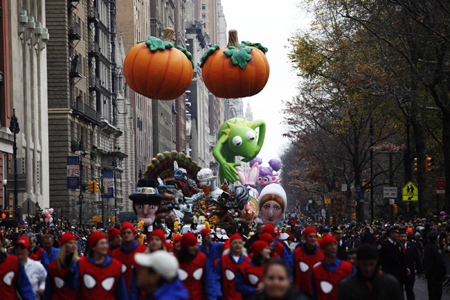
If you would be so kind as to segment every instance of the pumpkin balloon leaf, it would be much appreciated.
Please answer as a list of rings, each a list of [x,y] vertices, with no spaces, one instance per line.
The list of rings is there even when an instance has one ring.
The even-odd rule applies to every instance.
[[[246,46],[251,46],[256,48],[260,50],[265,54],[268,52],[268,48],[267,48],[263,46],[259,43],[253,43],[246,41],[242,41],[242,45],[243,44]]]
[[[210,47],[201,58],[201,66],[202,68],[205,62],[206,62],[207,58],[213,54],[218,50],[220,49],[220,47],[219,45],[215,45],[211,47]]]
[[[231,57],[231,62],[232,60],[233,65],[239,65],[243,70],[247,66],[247,62],[251,60],[252,60],[253,57],[249,54],[251,53],[253,49],[251,48],[247,48],[242,44],[238,46],[238,49],[232,46],[229,47],[229,50],[223,52],[227,57]]]
[[[145,42],[152,52],[155,52],[159,50],[163,51],[166,49],[168,49],[173,48],[173,44],[166,41],[163,41],[158,38],[150,36],[149,36],[148,40]]]

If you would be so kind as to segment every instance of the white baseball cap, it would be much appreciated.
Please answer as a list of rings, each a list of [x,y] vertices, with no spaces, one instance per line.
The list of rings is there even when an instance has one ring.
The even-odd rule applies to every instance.
[[[140,265],[140,266],[152,268],[166,280],[171,280],[176,278],[179,265],[177,259],[171,254],[162,250],[160,250],[149,254],[145,253],[135,253],[135,259],[136,263]]]

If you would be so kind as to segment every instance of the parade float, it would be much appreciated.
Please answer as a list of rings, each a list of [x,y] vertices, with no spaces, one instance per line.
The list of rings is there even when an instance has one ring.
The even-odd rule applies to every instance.
[[[133,203],[133,208],[136,213],[139,222],[143,221],[144,233],[154,226],[163,226],[173,231],[176,222],[186,225],[194,223],[201,224],[208,222],[213,227],[219,227],[231,232],[235,231],[242,225],[245,229],[248,225],[248,220],[241,217],[242,211],[250,200],[250,196],[246,187],[239,185],[231,187],[225,184],[220,187],[216,187],[216,177],[210,169],[202,169],[190,157],[176,151],[161,153],[151,160],[144,174],[144,178],[140,179],[135,193],[129,196]]]
[[[177,98],[183,94],[188,88],[192,80],[194,67],[191,54],[184,48],[180,46],[174,47],[173,42],[174,30],[168,27],[161,39],[150,36],[144,41],[140,41],[128,51],[124,61],[124,75],[127,83],[131,89],[140,94],[149,98],[161,100],[172,100]]]

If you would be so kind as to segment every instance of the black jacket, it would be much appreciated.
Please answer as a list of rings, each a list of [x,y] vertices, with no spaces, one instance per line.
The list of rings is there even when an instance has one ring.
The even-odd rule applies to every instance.
[[[404,299],[402,289],[397,279],[391,275],[380,271],[375,273],[377,274],[370,279],[365,279],[359,271],[341,280],[338,286],[338,295],[337,300],[399,300]]]
[[[424,250],[424,264],[425,274],[428,280],[434,278],[439,280],[444,278],[445,274],[446,274],[445,263],[442,256],[442,252],[439,248],[435,242],[429,242]]]
[[[382,269],[384,273],[388,273],[394,275],[401,283],[407,273],[406,268],[407,268],[406,263],[406,259],[401,246],[400,243],[395,242],[391,243],[388,239],[386,242],[382,242],[378,245],[378,249],[380,264]]]
[[[422,264],[418,250],[417,246],[413,243],[411,242],[407,242],[405,251],[406,263],[407,267],[409,268],[411,272],[409,276],[408,275],[408,279],[412,280],[415,278],[415,274],[414,270],[417,270],[417,273],[420,274],[423,272]],[[402,246],[403,248],[403,243]]]

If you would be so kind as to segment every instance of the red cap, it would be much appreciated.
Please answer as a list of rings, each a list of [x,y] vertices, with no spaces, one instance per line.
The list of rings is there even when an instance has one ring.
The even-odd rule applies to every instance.
[[[174,244],[179,241],[181,241],[182,236],[183,235],[179,234],[174,238],[173,243]]]
[[[408,228],[407,227],[406,232],[412,234],[413,232],[412,228]]]
[[[209,229],[205,228],[201,230],[200,233],[202,237],[203,238],[207,233],[211,233],[211,231]]]
[[[72,240],[76,241],[75,235],[74,237],[71,233],[67,232],[63,234],[60,239],[60,246],[62,246],[68,242],[68,241]]]
[[[230,248],[230,243],[231,245],[230,239],[229,239],[225,241],[223,245],[223,249],[222,250],[224,251]]]
[[[333,236],[327,235],[323,235],[323,236],[319,242],[320,248],[324,248],[327,245],[331,243],[337,243],[337,241]]]
[[[157,229],[155,230],[148,235],[148,240],[149,240],[154,236],[156,236],[160,238],[163,243],[167,242],[166,241],[165,234],[161,229]]]
[[[132,233],[137,234],[135,227],[131,223],[126,221],[126,222],[123,223],[121,229],[121,231],[127,228],[129,228],[134,232]]]
[[[118,235],[120,235],[121,231],[116,228],[109,228],[108,231],[109,241],[111,241]]]
[[[243,241],[243,238],[237,233],[236,233],[232,235],[229,240],[230,242],[229,241],[230,245],[234,240],[239,240]]]
[[[166,249],[174,249],[174,248],[173,244],[169,242],[165,242],[165,245]]]
[[[197,238],[192,232],[188,232],[184,234],[183,234],[181,238],[181,247],[184,248],[188,247],[189,246],[196,245],[197,243]]]
[[[23,236],[22,236],[16,241],[15,245],[19,244],[23,245],[26,249],[29,249],[30,245],[29,239],[27,237]]]
[[[88,237],[88,248],[91,249],[92,249],[99,240],[103,239],[107,239],[106,235],[100,232],[97,231],[93,233]]]
[[[275,229],[273,225],[271,224],[266,224],[263,228],[263,233],[267,233],[273,236],[275,235]]]
[[[269,247],[268,243],[260,240],[253,243],[250,248],[251,252],[255,255],[257,255],[263,251],[266,247]]]
[[[264,241],[268,243],[269,245],[272,242],[274,242],[274,238],[268,233],[265,233],[261,234],[261,235],[259,239],[262,241]]]
[[[308,228],[305,228],[303,235],[303,237],[305,237],[309,234],[312,233],[316,233],[317,235],[317,232],[315,228],[311,227],[306,227]]]

